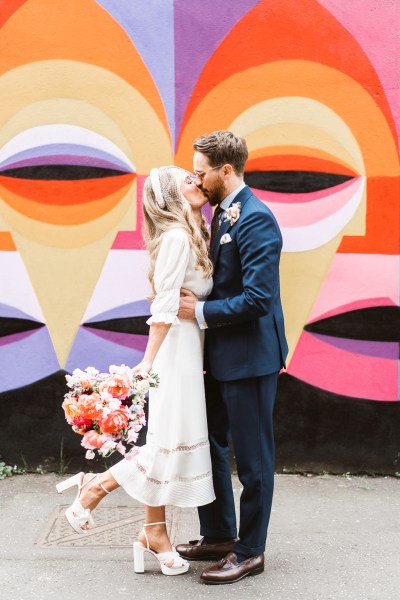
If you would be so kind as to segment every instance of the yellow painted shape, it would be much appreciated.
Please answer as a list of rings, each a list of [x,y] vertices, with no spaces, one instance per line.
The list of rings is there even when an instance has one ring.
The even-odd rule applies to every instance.
[[[275,146],[268,146],[255,149],[249,150],[249,158],[253,159],[272,156],[294,156],[315,158],[334,162],[341,166],[348,168],[352,168],[350,164],[338,158],[337,156],[330,153],[303,145],[279,145]]]
[[[192,162],[192,142],[198,135],[218,129],[229,129],[237,118],[251,107],[271,98],[289,97],[293,96],[313,99],[332,110],[350,129],[360,148],[366,174],[370,176],[395,176],[400,174],[399,158],[395,141],[384,114],[364,88],[347,75],[323,64],[300,60],[289,60],[272,62],[247,69],[231,76],[216,85],[197,107],[191,116],[183,132],[178,146],[177,163],[189,168]],[[291,121],[291,115],[287,114],[287,122]]]
[[[172,149],[169,137],[162,123],[150,104],[142,95],[125,81],[113,73],[102,68],[73,61],[49,60],[25,65],[8,72],[0,77],[0,96],[2,100],[2,108],[0,116],[0,143],[3,144],[22,130],[39,125],[46,124],[45,113],[38,107],[38,113],[28,111],[20,116],[24,120],[16,119],[13,124],[7,125],[8,120],[13,118],[19,111],[38,102],[59,99],[64,99],[60,104],[54,103],[47,123],[55,123],[58,114],[59,123],[75,124],[106,135],[106,131],[111,132],[110,140],[118,145],[122,139],[126,140],[121,148],[131,160],[140,174],[147,174],[153,166],[173,163]],[[79,111],[76,101],[84,102],[96,109]],[[68,100],[72,100],[69,111]],[[76,110],[75,122],[72,114]],[[114,123],[114,127],[110,126],[110,121]]]
[[[266,100],[254,106],[249,108],[231,123],[230,128],[238,134],[246,138],[261,130],[265,131],[265,145],[269,145],[268,130],[270,126],[282,125],[282,134],[286,143],[291,144],[291,129],[294,124],[303,127],[305,135],[302,143],[312,147],[316,147],[313,136],[307,137],[307,134],[319,129],[324,135],[325,141],[330,139],[345,150],[347,156],[351,157],[350,166],[358,172],[364,175],[364,167],[360,148],[351,131],[344,121],[335,114],[333,110],[310,98],[289,97]],[[335,155],[330,147],[316,146],[325,151]]]
[[[273,148],[288,143],[298,146],[300,146],[306,143],[316,149],[330,154],[349,165],[352,169],[359,170],[355,167],[353,158],[340,143],[324,131],[318,128],[309,125],[285,123],[263,127],[257,131],[245,136],[248,147],[251,153],[268,144]]]

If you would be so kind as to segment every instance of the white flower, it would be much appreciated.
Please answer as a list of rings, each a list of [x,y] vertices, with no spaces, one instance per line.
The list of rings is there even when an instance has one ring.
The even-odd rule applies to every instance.
[[[86,373],[91,377],[95,377],[99,372],[96,368],[92,367],[87,367],[85,370]]]
[[[95,452],[94,454],[93,450],[87,450],[86,455],[85,453],[85,458],[87,459],[91,459],[95,458]]]
[[[231,205],[225,212],[225,221],[228,221],[230,224],[230,226],[233,226],[239,218],[240,216],[241,203],[240,202],[236,202]]]
[[[136,389],[139,394],[146,394],[150,387],[149,381],[145,379],[142,380],[137,382],[135,386]]]

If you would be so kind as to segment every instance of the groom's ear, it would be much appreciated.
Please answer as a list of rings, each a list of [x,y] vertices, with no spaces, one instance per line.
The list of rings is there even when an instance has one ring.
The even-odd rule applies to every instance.
[[[223,165],[223,170],[224,176],[229,177],[233,174],[234,174],[234,170],[232,166],[228,163],[227,163]]]

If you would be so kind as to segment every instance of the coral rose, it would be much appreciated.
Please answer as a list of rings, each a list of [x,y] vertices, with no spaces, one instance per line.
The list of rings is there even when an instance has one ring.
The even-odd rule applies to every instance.
[[[67,422],[71,425],[74,418],[79,416],[80,414],[79,408],[76,399],[72,397],[67,397],[64,401],[62,405],[62,407],[64,410]]]
[[[85,394],[81,394],[78,398],[78,405],[81,416],[90,419],[94,420],[98,420],[102,414],[101,401],[100,394],[94,393],[90,395]]]
[[[90,430],[84,434],[81,444],[84,447],[88,449],[101,448],[108,439],[108,435],[100,434],[94,430]]]
[[[114,374],[106,383],[105,387],[110,394],[115,398],[125,398],[129,393],[131,385],[129,378],[126,374],[122,375],[118,374]]]
[[[117,409],[111,412],[100,421],[99,423],[101,430],[105,433],[117,433],[122,429],[126,429],[129,419],[129,413],[127,407],[122,406]]]

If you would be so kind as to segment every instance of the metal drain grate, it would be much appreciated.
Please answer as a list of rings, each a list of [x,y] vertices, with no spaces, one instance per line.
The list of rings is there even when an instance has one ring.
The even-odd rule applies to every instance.
[[[53,547],[129,547],[136,538],[143,525],[144,519],[144,509],[142,505],[134,506],[117,506],[97,507],[94,513],[95,525],[86,535],[75,534],[64,516],[68,504],[56,508],[51,515],[45,528],[37,541],[37,545],[48,548]],[[172,544],[175,537],[179,509],[168,507],[166,511],[166,519],[169,524],[169,534]]]

